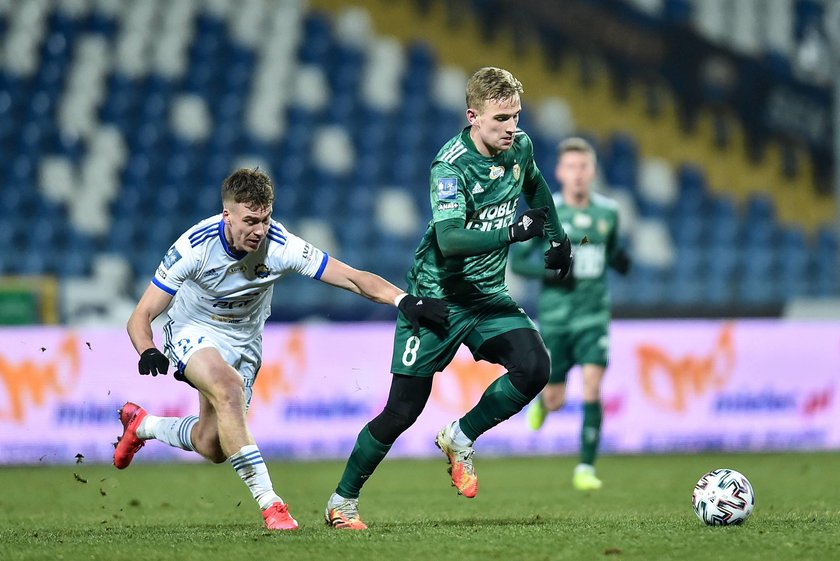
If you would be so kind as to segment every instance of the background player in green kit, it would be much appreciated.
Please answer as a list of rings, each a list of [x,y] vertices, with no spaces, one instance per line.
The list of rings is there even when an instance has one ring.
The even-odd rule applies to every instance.
[[[523,85],[506,70],[488,67],[478,70],[468,81],[466,92],[468,126],[443,146],[431,164],[429,188],[433,217],[415,255],[415,261],[407,277],[412,295],[445,299],[450,308],[448,328],[436,330],[411,325],[401,313],[397,321],[391,367],[392,383],[385,409],[361,430],[335,493],[329,499],[325,513],[326,523],[341,529],[366,529],[358,514],[358,498],[362,486],[383,459],[398,436],[414,423],[429,398],[434,374],[448,366],[461,344],[466,344],[476,358],[503,365],[508,371],[489,386],[475,407],[440,430],[435,441],[450,461],[451,481],[461,495],[475,497],[479,484],[473,468],[473,442],[483,433],[523,409],[547,383],[550,366],[548,353],[532,321],[510,297],[504,280],[509,244],[547,235],[549,246],[543,264],[553,276],[566,277],[571,267],[571,245],[556,215],[549,188],[534,161],[531,139],[517,127]],[[516,218],[516,206],[521,193],[531,209]]]
[[[611,266],[623,275],[629,270],[630,260],[618,244],[618,216],[616,203],[600,194],[591,192],[591,185],[595,176],[596,156],[590,144],[581,138],[570,138],[560,143],[555,175],[562,188],[562,194],[556,198],[557,213],[572,241],[578,244],[585,236],[590,242],[577,248],[572,274],[562,280],[546,275],[544,269],[530,258],[543,246],[537,243],[522,244],[513,251],[511,261],[513,270],[522,275],[543,279],[543,286],[538,301],[538,316],[541,333],[551,355],[551,373],[548,384],[529,408],[527,418],[532,430],[540,429],[549,412],[559,409],[564,403],[568,371],[576,364],[582,365],[583,375],[583,418],[580,463],[575,470],[572,483],[580,490],[598,490],[602,484],[595,474],[594,464],[600,439],[602,415],[600,388],[608,360],[608,326],[610,319],[610,307],[607,283],[607,265]]]

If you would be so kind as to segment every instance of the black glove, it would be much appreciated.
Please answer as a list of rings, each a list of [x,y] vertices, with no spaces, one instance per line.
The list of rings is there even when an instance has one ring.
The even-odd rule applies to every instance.
[[[619,248],[610,262],[610,266],[621,275],[626,275],[631,268],[632,262],[629,256],[623,248]]]
[[[167,357],[157,349],[153,347],[144,351],[141,355],[138,365],[139,373],[142,375],[152,374],[153,377],[159,374],[166,375],[169,365],[169,361]]]
[[[399,301],[398,308],[413,327],[413,333],[418,334],[422,322],[437,327],[444,327],[448,324],[449,308],[445,301],[435,298],[419,298],[408,294]]]
[[[576,287],[576,279],[574,274],[569,274],[564,278],[559,278],[557,270],[547,269],[546,268],[543,280],[543,286],[556,288],[566,292],[572,292]]]
[[[568,236],[565,236],[562,242],[550,241],[550,247],[545,253],[545,268],[556,270],[556,275],[558,279],[565,279],[569,274],[572,268],[572,264],[573,260],[571,250],[571,244]]]
[[[545,224],[548,216],[548,206],[536,209],[531,209],[520,215],[515,223],[509,226],[509,239],[511,243],[516,242],[522,242],[535,237],[543,237]]]

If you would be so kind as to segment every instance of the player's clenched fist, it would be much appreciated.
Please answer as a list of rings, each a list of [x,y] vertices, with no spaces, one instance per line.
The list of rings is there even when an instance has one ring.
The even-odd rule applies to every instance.
[[[159,374],[166,375],[169,365],[169,361],[167,357],[157,349],[153,347],[143,352],[138,363],[138,369],[140,374],[145,375],[151,374],[156,377]]]
[[[400,299],[398,304],[398,308],[412,327],[415,334],[419,332],[421,324],[430,325],[434,327],[444,327],[448,324],[449,308],[447,303],[441,299],[433,298],[420,298],[407,294]]]
[[[543,237],[545,224],[548,216],[548,207],[528,210],[518,217],[517,221],[509,227],[509,239],[511,243],[525,241],[535,237]]]

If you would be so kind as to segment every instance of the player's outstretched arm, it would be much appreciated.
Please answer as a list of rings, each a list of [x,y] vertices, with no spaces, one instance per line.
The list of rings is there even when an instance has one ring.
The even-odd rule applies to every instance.
[[[330,256],[325,269],[320,278],[323,282],[352,292],[378,303],[395,305],[395,300],[403,291],[383,278],[371,272],[356,269]]]
[[[331,257],[328,262],[320,280],[333,286],[340,287],[365,297],[375,302],[396,305],[417,332],[421,323],[443,326],[448,323],[448,305],[442,300],[434,298],[421,298],[408,294],[381,277],[370,272],[355,269],[340,261]]]
[[[138,369],[141,374],[166,374],[169,363],[168,359],[157,349],[153,340],[151,322],[165,310],[172,300],[173,296],[151,283],[136,306],[127,323],[127,330],[132,343],[141,358],[138,364]]]

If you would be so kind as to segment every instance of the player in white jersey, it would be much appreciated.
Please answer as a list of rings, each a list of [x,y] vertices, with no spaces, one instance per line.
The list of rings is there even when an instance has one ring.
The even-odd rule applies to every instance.
[[[405,318],[418,328],[420,324],[445,325],[448,317],[448,306],[441,300],[411,296],[375,274],[356,270],[287,231],[281,224],[270,219],[275,193],[270,178],[258,169],[239,169],[226,179],[222,187],[223,212],[190,228],[168,250],[127,324],[129,336],[140,357],[138,367],[140,374],[166,374],[171,360],[176,365],[175,377],[199,390],[199,415],[180,418],[151,416],[141,407],[128,401],[119,412],[124,431],[115,448],[114,463],[118,469],[126,468],[147,439],[155,439],[175,447],[196,452],[215,463],[230,462],[260,506],[267,529],[292,530],[299,526],[282,499],[275,493],[267,469],[245,421],[252,387],[261,363],[261,335],[270,310],[273,283],[288,273],[297,273],[354,292],[376,302],[396,305]],[[171,304],[164,330],[164,353],[153,342],[151,322]]]

